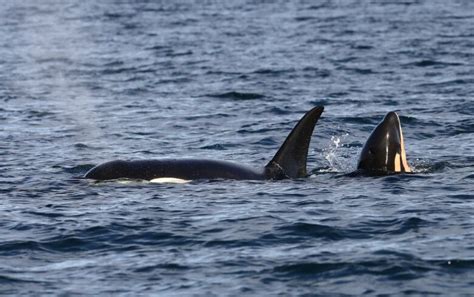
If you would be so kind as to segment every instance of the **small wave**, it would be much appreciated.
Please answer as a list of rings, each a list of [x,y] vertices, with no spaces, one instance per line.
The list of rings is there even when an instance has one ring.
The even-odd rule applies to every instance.
[[[55,237],[41,243],[41,247],[51,252],[72,252],[87,251],[101,249],[107,249],[111,246],[100,241],[87,239],[83,239],[75,236],[61,236],[59,237]]]
[[[474,260],[472,259],[424,259],[412,254],[392,250],[382,249],[374,252],[373,253],[374,256],[380,256],[387,260],[391,262],[402,261],[407,264],[411,264],[417,267],[423,267],[427,270],[437,268],[458,268],[463,269],[467,268],[471,269],[474,268]]]
[[[369,74],[373,74],[375,73],[372,69],[364,68],[347,68],[347,70],[354,71],[356,73],[365,75]]]
[[[342,92],[337,92],[329,93],[327,96],[331,98],[337,98],[346,97],[350,95],[350,93],[348,92],[340,91]],[[347,99],[347,101],[345,101],[345,104],[349,104],[353,103],[357,104],[361,104],[361,102],[359,101]],[[326,103],[325,105],[327,105]]]
[[[311,20],[315,20],[317,18],[313,16],[302,16],[300,17],[296,17],[293,19],[297,22],[303,22]]]
[[[282,265],[274,267],[273,271],[278,274],[283,274],[289,276],[301,275],[300,276],[311,274],[309,275],[324,273],[335,270],[343,270],[347,269],[346,263],[338,263],[326,262],[328,263],[323,262],[317,263],[319,262],[310,262],[308,263],[302,263],[290,264]]]
[[[281,130],[279,128],[269,129],[270,128],[254,129],[255,130],[246,127],[241,129],[240,129],[236,131],[238,134],[257,134],[255,133],[261,134],[265,134],[266,132],[273,131],[277,131]]]
[[[290,236],[291,237],[295,236],[302,237],[300,236],[307,237],[314,237],[321,238],[333,241],[334,240],[341,240],[346,236],[338,228],[320,224],[304,223],[295,223],[290,225],[289,225],[278,228],[277,230],[283,233],[286,237]]]
[[[469,115],[470,117],[473,113],[474,115],[474,106],[471,101],[466,100],[462,100],[461,102],[453,102],[446,108],[449,108],[450,111],[465,115]]]
[[[470,174],[464,177],[462,178],[465,179],[474,179],[474,174]]]
[[[109,12],[105,12],[103,15],[103,17],[110,19],[128,18],[132,18],[134,15],[135,14],[127,13],[123,13]]]
[[[422,67],[441,66],[460,66],[464,64],[460,63],[450,62],[445,62],[434,60],[422,60],[420,61],[419,61],[407,64],[407,65],[411,66]]]
[[[204,247],[220,247],[231,248],[250,247],[261,246],[263,241],[275,240],[275,236],[270,236],[270,238],[262,236],[260,240],[250,239],[238,239],[240,240],[232,239],[214,239],[206,241],[203,244]]]
[[[0,250],[13,250],[17,251],[22,249],[35,250],[41,250],[51,252],[75,252],[96,250],[127,249],[138,246],[163,245],[168,245],[177,246],[189,243],[189,238],[180,236],[167,232],[156,232],[148,231],[138,232],[131,234],[120,229],[129,227],[112,225],[107,227],[99,226],[91,227],[84,230],[75,232],[73,235],[63,236],[56,236],[40,242],[17,242],[6,245],[0,245]]]
[[[359,124],[368,125],[368,130],[370,131],[372,130],[374,125],[376,125],[380,122],[384,115],[383,113],[376,113],[372,114],[367,114],[360,116],[351,116],[339,117],[335,119],[343,123]],[[400,119],[402,123],[402,125],[411,124],[413,119],[413,118],[401,115],[400,114]],[[389,104],[391,104],[396,101],[390,102],[389,100]],[[385,103],[385,99],[384,101],[383,105]]]
[[[452,259],[450,260],[432,260],[432,263],[433,262],[444,268],[446,268],[458,270],[470,270],[474,269],[474,260],[472,259]]]
[[[257,145],[272,146],[274,146],[280,144],[272,138],[270,137],[266,137],[264,138],[252,143],[253,144]]]
[[[42,283],[41,281],[26,279],[19,278],[6,275],[0,275],[0,284],[5,283],[3,284],[20,283]]]
[[[327,2],[325,2],[321,4],[313,5],[310,6],[306,9],[311,10],[317,10],[329,7],[330,5],[329,1]]]
[[[182,52],[174,51],[170,51],[166,53],[166,57],[175,57],[186,56],[193,55],[194,52],[190,50],[186,51],[180,51]]]
[[[446,196],[449,198],[458,200],[463,201],[473,200],[474,199],[474,195],[472,194],[451,194]]]
[[[178,235],[168,232],[162,232],[146,231],[130,235],[115,237],[117,238],[112,238],[112,243],[122,245],[138,245],[142,246],[163,245],[177,246],[189,244],[192,240],[188,237]]]
[[[417,217],[410,217],[408,218],[398,219],[382,220],[378,219],[374,219],[363,222],[359,224],[351,225],[351,235],[358,237],[359,235],[370,234],[372,236],[378,234],[385,234],[398,235],[406,233],[413,230],[417,230],[421,227],[430,225],[432,223]]]
[[[267,75],[272,76],[276,76],[281,74],[291,72],[295,70],[291,69],[273,69],[265,68],[261,68],[251,72],[254,74]]]
[[[338,67],[339,70],[342,70],[352,72],[358,74],[366,75],[371,74],[375,74],[376,72],[369,68],[350,67],[348,67],[342,66],[344,67]],[[344,63],[349,61],[343,61]]]
[[[28,119],[36,119],[51,118],[57,115],[53,112],[45,111],[29,110],[27,116]]]
[[[282,274],[289,277],[306,277],[309,275],[317,275],[323,273],[333,272],[337,271],[338,275],[370,274],[377,275],[381,277],[386,277],[392,280],[405,280],[419,278],[419,273],[428,271],[434,268],[428,263],[416,263],[409,261],[414,258],[411,256],[401,256],[403,257],[398,257],[396,261],[382,258],[377,260],[361,261],[322,262],[311,262],[293,263],[274,267],[274,272],[278,274]]]
[[[455,136],[461,134],[466,134],[466,133],[470,134],[474,132],[474,119],[466,119],[464,120],[460,120],[454,123],[445,125],[445,128],[447,132],[446,135],[451,136]]]
[[[123,61],[119,60],[115,60],[113,61],[104,63],[101,68],[103,67],[104,68],[108,68],[121,66],[125,64]],[[91,64],[90,66],[92,66]]]
[[[316,276],[321,274],[336,273],[338,277],[345,276],[360,275],[364,274],[375,275],[382,279],[389,281],[404,281],[417,279],[432,271],[446,270],[447,269],[453,273],[458,273],[464,270],[466,271],[474,267],[474,261],[461,259],[457,260],[425,260],[410,254],[400,253],[385,250],[376,252],[372,255],[380,259],[356,261],[358,260],[334,262],[326,262],[322,261],[318,262],[311,261],[296,263],[291,263],[275,266],[272,271],[278,275],[293,278],[306,278],[312,275]]]
[[[17,241],[7,241],[0,244],[0,252],[4,253],[13,254],[19,253],[23,250],[39,250],[43,251],[45,250],[39,242],[29,240],[25,241],[15,240]]]
[[[166,51],[170,50],[170,47],[169,46],[159,45],[153,45],[155,46],[146,47],[145,50],[158,51],[163,51],[167,50]]]
[[[373,46],[367,45],[353,45],[351,46],[353,49],[360,50],[368,50],[373,49]]]
[[[273,107],[266,111],[267,112],[271,113],[275,115],[286,115],[291,114],[291,112],[289,108]]]
[[[49,218],[53,218],[64,217],[65,215],[61,213],[55,212],[49,212],[31,211],[27,211],[24,213],[31,214],[37,216],[41,216]]]
[[[189,266],[185,266],[175,263],[165,263],[163,264],[159,263],[161,264],[152,265],[148,265],[136,268],[133,272],[144,273],[148,273],[157,270],[171,270],[175,271],[180,270],[186,270],[190,268]]]
[[[474,79],[453,79],[455,80],[450,80],[437,82],[433,83],[424,83],[417,85],[420,87],[444,87],[462,85],[467,85],[472,84],[474,83]]]
[[[40,64],[42,63],[46,64],[48,63],[67,64],[72,64],[73,62],[72,60],[66,57],[49,57],[47,58],[39,58],[35,59],[36,62]]]
[[[255,93],[249,93],[232,91],[228,92],[215,94],[209,94],[205,96],[222,99],[239,100],[252,100],[265,98],[265,96],[261,94]]]
[[[210,118],[214,119],[219,118],[226,118],[231,116],[230,114],[224,113],[215,113],[211,114],[207,114],[189,115],[184,117],[183,119],[188,120],[210,119]]]
[[[216,144],[207,145],[200,147],[200,149],[209,150],[216,150],[220,151],[229,149],[227,144],[220,144],[218,143]]]
[[[325,78],[331,76],[331,71],[327,69],[322,69],[314,67],[306,67],[302,69],[305,73],[309,73],[306,75],[309,77],[318,77]]]

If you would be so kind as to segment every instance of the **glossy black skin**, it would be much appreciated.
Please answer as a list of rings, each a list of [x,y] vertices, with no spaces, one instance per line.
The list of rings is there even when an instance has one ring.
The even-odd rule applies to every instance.
[[[186,180],[205,179],[234,179],[238,180],[247,179],[251,179],[256,180],[265,179],[264,171],[260,172],[247,167],[229,162],[212,160],[198,159],[164,159],[160,160],[143,160],[129,161],[117,160],[104,163],[91,169],[85,176],[87,178],[99,180],[117,179],[122,178],[149,180],[164,177],[173,177]]]
[[[394,112],[389,112],[372,132],[365,144],[361,152],[357,168],[360,170],[373,172],[388,173],[395,172],[395,157],[397,153],[402,156],[401,130],[398,115]]]
[[[265,167],[260,170],[256,170],[239,164],[223,161],[199,159],[169,159],[147,160],[125,161],[119,160],[103,163],[93,168],[85,174],[85,178],[100,180],[106,180],[124,178],[150,180],[160,178],[177,178],[186,180],[207,179],[220,179],[251,180],[297,178],[304,177],[307,175],[306,166],[308,149],[314,128],[324,109],[323,107],[315,107],[306,113],[290,133],[274,157]]]

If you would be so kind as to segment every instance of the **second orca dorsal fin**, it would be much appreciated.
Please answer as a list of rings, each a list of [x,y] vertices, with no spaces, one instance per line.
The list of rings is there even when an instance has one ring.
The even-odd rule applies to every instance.
[[[308,150],[312,134],[313,134],[314,128],[324,109],[323,105],[313,108],[304,115],[287,137],[283,144],[270,162],[265,167],[265,175],[269,178],[273,179],[290,178],[298,178],[307,176],[307,172],[306,167]]]

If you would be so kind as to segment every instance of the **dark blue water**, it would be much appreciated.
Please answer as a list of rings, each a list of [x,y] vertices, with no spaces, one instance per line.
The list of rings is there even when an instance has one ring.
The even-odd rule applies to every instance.
[[[336,295],[470,295],[474,293],[474,5],[472,1],[232,1],[222,2],[166,1],[50,1],[1,1],[0,16],[0,293],[11,295],[241,296]],[[92,166],[107,160],[192,157],[228,160],[259,167],[267,163],[302,114],[317,104],[327,107],[313,135],[308,166],[312,173],[308,179],[279,181],[197,181],[183,185],[108,182],[96,184],[80,178]],[[415,168],[415,174],[374,177],[351,175],[366,137],[388,110],[400,113],[409,163]]]

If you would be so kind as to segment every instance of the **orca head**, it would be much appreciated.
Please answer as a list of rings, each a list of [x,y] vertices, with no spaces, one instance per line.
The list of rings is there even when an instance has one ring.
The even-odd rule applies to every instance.
[[[269,179],[300,178],[307,176],[307,169],[306,169],[308,150],[310,142],[315,126],[324,110],[324,106],[319,106],[313,108],[304,115],[296,125],[287,137],[285,141],[271,161],[265,166],[264,173],[265,177]]]
[[[371,133],[362,150],[359,159],[357,169],[367,171],[386,173],[411,172],[411,169],[407,162],[406,157],[403,134],[401,127],[400,120],[396,112],[389,112]]]

